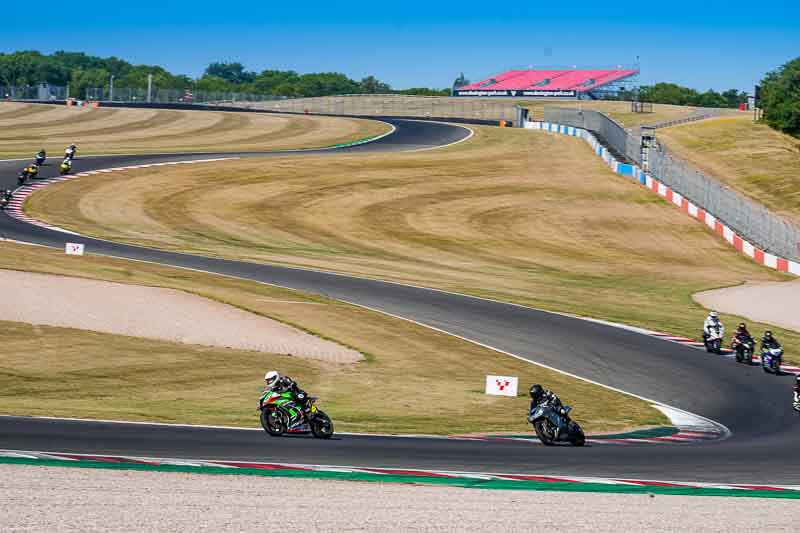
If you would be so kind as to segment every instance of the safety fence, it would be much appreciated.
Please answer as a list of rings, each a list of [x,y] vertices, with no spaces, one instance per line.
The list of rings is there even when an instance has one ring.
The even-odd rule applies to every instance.
[[[800,257],[800,229],[788,221],[727,187],[676,156],[656,142],[647,149],[647,171],[654,177],[693,203],[710,213],[749,242],[774,255],[797,261]],[[595,134],[600,142],[607,146],[615,157],[638,164],[642,164],[642,142],[638,132],[627,130],[621,125],[602,113],[596,111],[546,106],[544,112],[545,122],[565,125],[585,129]],[[682,122],[709,118],[715,114],[713,110],[699,110]],[[665,127],[673,123],[665,123],[656,127]]]
[[[622,125],[600,112],[577,108],[568,108],[552,106],[544,106],[544,121],[550,123],[556,123],[588,130],[598,137],[601,142],[609,147],[617,158],[625,159],[639,163],[641,156],[640,143],[639,139],[626,130]]]
[[[21,100],[54,101],[66,99],[66,87],[46,84],[39,84],[37,85],[15,86],[8,86],[0,85],[0,96],[5,100]]]
[[[497,122],[504,121],[510,125],[519,124],[521,110],[515,103],[484,98],[461,98],[394,95],[341,95],[333,96],[288,99],[250,104],[251,108],[297,113],[348,115],[359,116],[382,116],[428,118],[455,118]]]
[[[127,103],[177,103],[194,104],[237,104],[243,102],[261,102],[271,100],[280,100],[286,98],[267,95],[229,92],[180,90],[172,89],[151,89],[149,97],[147,88],[116,88],[104,87],[86,89],[85,94],[81,98],[95,101]]]

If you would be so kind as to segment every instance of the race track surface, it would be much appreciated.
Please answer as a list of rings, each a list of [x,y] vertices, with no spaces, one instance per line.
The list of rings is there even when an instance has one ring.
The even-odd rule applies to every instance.
[[[401,437],[341,436],[329,442],[302,437],[270,439],[263,432],[231,429],[196,428],[0,417],[0,449],[97,453],[157,457],[270,461],[292,463],[596,476],[734,483],[792,484],[800,481],[800,461],[795,460],[800,436],[800,418],[790,407],[791,377],[765,375],[759,367],[744,368],[723,357],[708,356],[695,349],[610,326],[507,304],[379,281],[284,267],[187,255],[67,235],[12,219],[4,213],[0,217],[0,237],[60,247],[67,241],[85,243],[88,252],[215,272],[321,294],[401,316],[586,378],[695,413],[725,425],[733,434],[724,441],[693,445],[640,445],[569,447],[545,447],[523,442],[494,442]],[[454,143],[470,134],[464,128],[444,124],[403,120],[386,120],[398,128],[395,133],[372,143],[341,149],[349,153],[419,149]],[[78,157],[74,166],[76,172],[119,166],[236,155],[244,157],[276,155],[243,153]],[[0,187],[13,188],[22,162],[0,162]],[[55,175],[55,165],[51,162],[41,177]],[[323,154],[331,151],[316,150],[301,153]]]

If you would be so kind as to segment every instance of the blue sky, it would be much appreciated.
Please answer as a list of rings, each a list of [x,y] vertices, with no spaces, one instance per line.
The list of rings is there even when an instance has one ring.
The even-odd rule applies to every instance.
[[[517,65],[631,65],[640,56],[641,82],[672,81],[699,89],[750,89],[765,73],[800,54],[800,1],[676,0],[670,2],[608,1],[438,1],[368,2],[363,0],[316,2],[222,2],[195,1],[178,5],[146,0],[131,3],[117,2],[95,4],[40,2],[35,9],[14,1],[3,7],[0,35],[0,52],[24,49],[84,51],[101,56],[115,55],[137,63],[161,64],[173,72],[198,76],[211,60],[238,60],[254,71],[269,68],[292,69],[302,72],[340,71],[357,78],[372,74],[398,88],[417,86],[447,87],[462,70],[471,80]],[[74,6],[74,14],[63,15],[64,5]],[[62,12],[57,16],[36,16],[36,13]]]

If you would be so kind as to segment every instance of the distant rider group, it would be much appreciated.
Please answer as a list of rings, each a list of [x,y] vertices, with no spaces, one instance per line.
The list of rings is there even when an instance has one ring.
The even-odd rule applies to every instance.
[[[35,155],[35,161],[25,166],[22,171],[18,174],[18,185],[23,185],[27,180],[36,178],[39,173],[39,168],[44,165],[47,158],[47,154],[44,148]],[[70,144],[65,150],[64,158],[59,166],[59,174],[64,175],[72,172],[72,163],[77,151],[76,144]]]
[[[764,372],[781,375],[781,366],[784,350],[772,331],[766,330],[761,338],[760,347],[761,366]],[[756,344],[746,325],[743,321],[737,327],[731,338],[731,348],[734,352],[736,362],[748,365],[752,364]],[[707,352],[722,353],[722,341],[725,329],[717,312],[712,310],[705,320],[703,330],[703,341]],[[793,391],[793,408],[800,412],[800,375],[797,375]]]

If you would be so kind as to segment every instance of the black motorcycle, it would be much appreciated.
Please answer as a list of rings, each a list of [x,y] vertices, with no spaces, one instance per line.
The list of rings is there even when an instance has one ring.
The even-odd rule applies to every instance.
[[[734,347],[736,362],[745,364],[749,366],[752,365],[755,342],[751,337],[744,339],[738,339]]]
[[[585,442],[585,436],[581,427],[569,417],[570,406],[555,405],[548,401],[535,406],[529,414],[528,420],[533,426],[536,434],[543,445],[549,446],[561,442],[569,443],[575,446],[583,446]],[[560,431],[559,428],[566,428]]]

